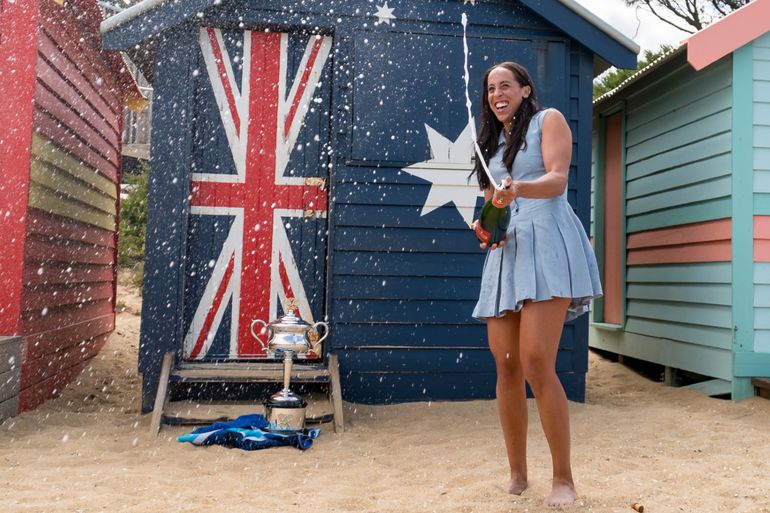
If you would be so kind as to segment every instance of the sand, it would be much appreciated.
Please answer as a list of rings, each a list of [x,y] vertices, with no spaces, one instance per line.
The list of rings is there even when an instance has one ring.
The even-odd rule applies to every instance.
[[[0,512],[272,512],[543,512],[542,498],[549,490],[551,468],[534,401],[530,401],[529,489],[520,497],[506,495],[497,487],[505,480],[507,466],[494,401],[423,403],[385,406],[346,405],[347,432],[335,435],[328,423],[313,447],[305,453],[291,447],[249,452],[218,447],[200,448],[174,440],[190,428],[165,426],[157,438],[148,436],[149,416],[139,415],[140,381],[136,373],[140,301],[134,292],[121,288],[117,330],[83,375],[56,399],[0,425]],[[654,382],[626,367],[591,354],[586,404],[570,403],[573,432],[573,465],[580,499],[565,511],[632,512],[631,502],[643,503],[646,512],[770,512],[770,401],[759,397],[735,403]]]

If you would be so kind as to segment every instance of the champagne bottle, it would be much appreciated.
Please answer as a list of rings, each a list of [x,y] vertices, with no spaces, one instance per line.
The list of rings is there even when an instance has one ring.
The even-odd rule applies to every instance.
[[[479,239],[489,245],[496,244],[505,239],[511,216],[510,206],[498,207],[494,203],[492,198],[483,205],[479,221],[477,224],[476,234]]]

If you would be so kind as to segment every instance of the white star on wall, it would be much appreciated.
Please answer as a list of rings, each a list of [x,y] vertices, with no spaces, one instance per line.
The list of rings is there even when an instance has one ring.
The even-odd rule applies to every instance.
[[[449,203],[453,203],[467,225],[471,226],[478,196],[483,197],[483,192],[479,190],[474,179],[468,184],[468,176],[472,168],[471,158],[473,150],[470,125],[469,123],[455,141],[451,141],[426,124],[425,126],[429,140],[432,158],[427,161],[416,163],[401,170],[432,183],[429,193],[422,208],[421,217]]]
[[[377,6],[377,11],[374,15],[378,17],[377,23],[386,23],[390,25],[391,20],[395,20],[396,18],[393,14],[394,9],[388,7],[388,3],[386,1],[383,6]]]
[[[463,5],[464,3],[464,5],[469,3],[474,6],[475,6],[476,2],[476,0],[464,0]]]

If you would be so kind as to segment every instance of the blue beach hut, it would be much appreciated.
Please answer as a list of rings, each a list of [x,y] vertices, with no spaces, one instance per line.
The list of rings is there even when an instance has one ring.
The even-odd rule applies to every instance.
[[[493,62],[516,59],[533,71],[542,103],[565,112],[576,140],[568,197],[587,225],[590,199],[591,90],[593,77],[610,65],[633,67],[638,47],[572,0],[374,2],[361,0],[298,1],[145,1],[103,22],[104,46],[127,51],[154,85],[149,218],[139,369],[143,376],[143,411],[149,411],[158,384],[162,355],[175,352],[175,367],[264,360],[264,348],[248,333],[252,319],[272,320],[291,307],[307,321],[328,321],[330,337],[309,358],[338,355],[345,400],[373,403],[494,397],[494,365],[486,346],[484,327],[469,317],[478,292],[483,255],[468,228],[482,199],[466,179],[471,167],[471,139],[465,104],[461,13],[468,13],[472,98],[478,98],[482,74]],[[571,399],[583,400],[587,358],[587,319],[566,326],[557,368]]]

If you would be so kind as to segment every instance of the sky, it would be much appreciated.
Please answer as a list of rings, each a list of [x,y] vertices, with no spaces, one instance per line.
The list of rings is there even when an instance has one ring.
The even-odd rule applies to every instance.
[[[660,20],[648,11],[640,7],[629,7],[621,0],[575,0],[600,18],[640,45],[641,51],[648,50],[657,50],[661,44],[676,46],[689,35],[671,26]]]

